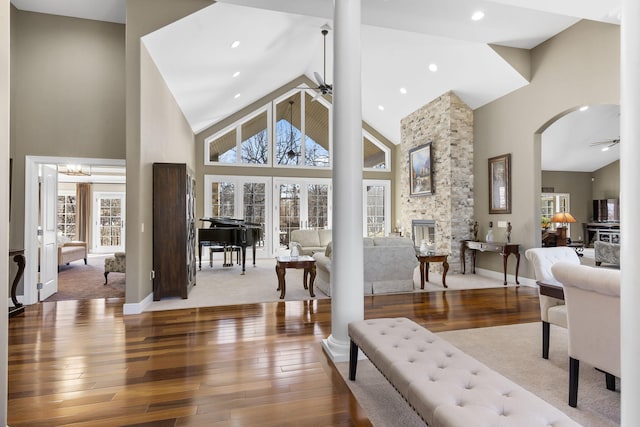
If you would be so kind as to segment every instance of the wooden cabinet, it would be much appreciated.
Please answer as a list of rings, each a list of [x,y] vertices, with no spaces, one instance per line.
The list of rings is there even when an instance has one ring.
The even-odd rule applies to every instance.
[[[195,205],[195,181],[194,177],[185,164],[161,163],[154,163],[153,168],[153,268],[155,276],[153,280],[153,299],[157,301],[164,297],[173,296],[187,297],[191,287],[195,285],[196,264]]]

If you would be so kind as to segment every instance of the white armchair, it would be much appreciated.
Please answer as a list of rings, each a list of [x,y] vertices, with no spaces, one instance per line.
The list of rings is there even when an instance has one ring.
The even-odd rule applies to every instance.
[[[563,285],[552,275],[551,266],[558,262],[568,262],[576,265],[580,265],[580,260],[573,248],[563,246],[557,247],[533,248],[527,250],[525,253],[526,258],[533,264],[536,281],[561,286]],[[542,358],[548,359],[550,340],[550,324],[566,328],[567,322],[566,308],[563,300],[539,294],[542,325]]]
[[[580,265],[578,266],[567,263],[557,263],[552,268],[553,275],[563,284],[568,318],[570,368],[569,379],[569,406],[577,407],[579,368],[580,360],[604,372],[607,390],[615,390],[615,377],[621,376],[620,328],[620,270],[603,269]]]

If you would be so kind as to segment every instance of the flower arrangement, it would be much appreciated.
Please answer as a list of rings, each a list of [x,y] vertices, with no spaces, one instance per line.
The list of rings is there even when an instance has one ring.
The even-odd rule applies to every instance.
[[[544,229],[548,229],[551,223],[551,222],[550,218],[543,216],[541,218],[541,227]]]

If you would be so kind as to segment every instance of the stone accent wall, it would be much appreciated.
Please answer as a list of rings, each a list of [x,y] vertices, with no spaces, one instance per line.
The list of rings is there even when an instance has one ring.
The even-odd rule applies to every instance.
[[[440,253],[449,253],[450,272],[461,272],[460,255],[460,241],[470,237],[470,223],[473,219],[474,202],[473,187],[473,111],[459,99],[455,93],[449,91],[408,116],[401,121],[401,142],[400,153],[402,161],[399,223],[406,230],[411,230],[411,220],[416,219],[432,219],[436,221],[436,251]],[[434,191],[431,195],[410,197],[409,176],[409,151],[432,140]],[[441,269],[438,264],[431,268]]]

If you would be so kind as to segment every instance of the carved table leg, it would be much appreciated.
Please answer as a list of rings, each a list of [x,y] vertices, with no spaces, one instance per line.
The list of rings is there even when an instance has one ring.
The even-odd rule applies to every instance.
[[[425,263],[424,261],[420,261],[420,267],[419,265],[420,273],[420,277],[421,289],[424,289],[425,280],[424,271],[425,267]]]
[[[310,295],[311,297],[315,297],[314,290],[313,292],[313,287],[316,275],[316,266],[314,262],[309,269],[310,273],[309,290]],[[306,273],[306,268],[305,271]]]
[[[520,259],[520,254],[519,252],[515,252],[516,259],[517,261],[516,265],[515,278],[516,284],[520,285],[519,284],[518,278],[518,274]]]
[[[444,287],[447,288],[449,287],[446,284],[446,275],[449,269],[449,265],[447,261],[446,256],[443,262],[443,269],[442,282]]]
[[[13,258],[14,262],[18,265],[18,270],[14,279],[12,283],[11,290],[11,296],[12,302],[14,306],[9,308],[9,317],[14,316],[20,313],[24,312],[24,308],[23,304],[18,302],[16,293],[18,285],[24,273],[26,261],[24,255],[21,253],[17,253]]]
[[[285,268],[278,265],[276,265],[276,271],[278,278],[278,286],[277,290],[281,290],[280,299],[284,299],[286,291],[285,276],[286,269]]]

